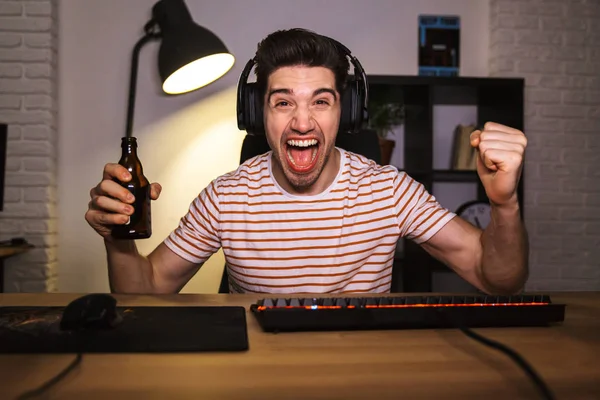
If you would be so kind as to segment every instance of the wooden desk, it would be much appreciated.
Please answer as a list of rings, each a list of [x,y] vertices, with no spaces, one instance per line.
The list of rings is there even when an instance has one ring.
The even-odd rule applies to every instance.
[[[240,353],[154,354],[85,354],[80,366],[50,391],[53,399],[278,399],[485,399],[539,399],[538,393],[523,371],[504,355],[477,342],[454,330],[415,330],[268,334],[261,331],[253,316],[248,314],[249,351]],[[541,328],[477,329],[484,335],[508,345],[525,357],[543,377],[559,399],[600,399],[600,293],[551,294],[554,301],[568,303],[564,326]],[[74,355],[0,355],[0,398],[13,399],[14,395],[38,386],[55,375],[74,359]],[[117,296],[120,305],[250,305],[257,297],[238,295],[181,295],[177,296]],[[0,294],[1,305],[63,305],[78,296],[70,294]]]

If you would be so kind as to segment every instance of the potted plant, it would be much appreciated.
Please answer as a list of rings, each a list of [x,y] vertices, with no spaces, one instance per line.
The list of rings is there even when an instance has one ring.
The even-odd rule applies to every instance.
[[[397,103],[387,103],[370,101],[369,109],[369,126],[376,131],[379,138],[382,160],[382,164],[385,165],[390,163],[391,157],[395,144],[395,140],[388,139],[393,132],[393,128],[404,123],[404,108],[403,104]]]

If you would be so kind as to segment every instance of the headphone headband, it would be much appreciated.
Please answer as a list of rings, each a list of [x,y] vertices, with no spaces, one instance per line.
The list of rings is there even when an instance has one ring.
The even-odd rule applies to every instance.
[[[249,85],[248,78],[253,67],[256,63],[256,57],[252,57],[246,64],[241,74],[238,82],[237,99],[237,112],[238,128],[241,130],[249,130],[247,120],[248,116],[244,112],[247,105],[247,100],[246,100],[248,91],[247,86]],[[255,132],[248,132],[248,134],[252,134]]]
[[[350,61],[354,68],[354,73],[355,79],[360,75],[360,80],[364,83],[364,87],[363,87],[365,110],[366,111],[368,103],[368,81],[364,69],[359,61],[352,53],[347,47],[340,42],[332,38],[328,38],[344,51],[345,55],[350,59]],[[366,122],[366,120],[362,122]]]
[[[364,123],[368,122],[368,84],[366,74],[358,59],[352,55],[349,49],[337,40],[323,36],[334,43],[349,59],[354,68],[354,76],[346,82],[346,87],[342,95],[342,111],[340,121],[340,131],[352,134],[359,133]],[[263,100],[258,89],[257,84],[248,82],[249,75],[256,62],[256,57],[252,57],[246,64],[239,78],[237,94],[237,114],[238,128],[245,131],[250,135],[257,135],[264,134],[263,117]]]

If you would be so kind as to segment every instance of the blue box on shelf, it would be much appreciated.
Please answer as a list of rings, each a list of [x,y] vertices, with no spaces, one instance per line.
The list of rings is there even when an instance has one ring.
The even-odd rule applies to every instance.
[[[448,16],[420,15],[419,20],[419,56],[418,54],[419,65],[418,74],[424,76],[459,76],[460,42],[460,17],[456,16]]]

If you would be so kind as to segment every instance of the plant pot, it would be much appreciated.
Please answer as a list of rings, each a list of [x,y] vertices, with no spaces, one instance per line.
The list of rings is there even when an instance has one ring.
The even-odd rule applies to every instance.
[[[392,153],[395,146],[395,141],[379,137],[379,142],[381,154],[381,165],[389,165],[391,160]]]

